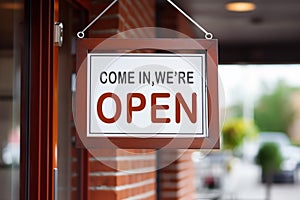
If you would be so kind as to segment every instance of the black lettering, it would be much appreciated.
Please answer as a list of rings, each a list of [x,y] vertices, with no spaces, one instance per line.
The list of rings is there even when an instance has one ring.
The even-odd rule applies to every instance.
[[[172,71],[168,71],[167,74],[167,83],[169,84],[173,84],[173,79],[172,81],[173,77],[173,72]]]
[[[104,80],[103,81],[103,76],[104,74],[106,78],[107,76],[107,73],[105,72],[101,72],[100,75],[100,81],[102,84],[106,84],[107,82],[107,78]]]
[[[193,80],[194,76],[193,78],[194,72],[193,71],[189,71],[188,73],[187,71],[187,83],[189,84],[193,84],[194,82]]]
[[[186,83],[185,80],[185,72],[180,71],[179,73],[178,71],[178,83],[181,84],[181,80],[184,84]]]
[[[117,79],[117,76],[115,72],[110,72],[109,75],[109,82],[113,84],[116,83]]]
[[[164,84],[165,78],[166,73],[164,72],[155,72],[156,82],[157,83],[159,84],[160,83]]]

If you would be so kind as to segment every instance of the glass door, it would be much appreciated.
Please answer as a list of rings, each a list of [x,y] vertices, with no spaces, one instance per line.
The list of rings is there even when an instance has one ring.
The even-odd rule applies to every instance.
[[[20,72],[21,58],[22,54],[21,49],[23,45],[22,38],[24,19],[23,14],[24,7],[23,0],[8,0],[0,2],[0,33],[1,37],[0,38],[0,199],[11,200],[19,199],[19,181],[20,147]]]
[[[77,39],[76,34],[86,23],[87,18],[86,17],[87,11],[76,1],[71,1],[61,0],[59,6],[59,21],[63,23],[63,45],[58,50],[58,200],[72,200],[83,199],[82,183],[81,176],[81,168],[83,149],[79,149],[75,147],[75,125],[73,121],[72,104],[72,93],[75,89],[74,75],[76,68],[76,41]]]

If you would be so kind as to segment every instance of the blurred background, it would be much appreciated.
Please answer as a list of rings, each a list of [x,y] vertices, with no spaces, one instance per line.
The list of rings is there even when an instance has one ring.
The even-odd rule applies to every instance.
[[[207,30],[212,33],[219,42],[219,75],[221,126],[222,149],[218,151],[194,150],[191,158],[196,169],[195,183],[196,199],[253,200],[262,200],[266,199],[279,200],[298,200],[300,195],[300,179],[299,175],[300,157],[300,14],[300,0],[263,0],[241,1],[242,4],[231,4],[236,2],[229,0],[173,0],[178,5]],[[20,67],[23,54],[22,49],[24,29],[24,0],[0,0],[0,58],[0,181],[0,199],[19,199],[20,123]],[[157,0],[153,9],[155,16],[155,25],[180,31],[194,38],[204,38],[204,34],[187,20],[176,10],[164,0]],[[90,2],[106,3],[111,1],[94,0]],[[95,13],[99,13],[99,8],[95,8]],[[70,0],[59,2],[76,2]],[[67,21],[64,25],[72,24]],[[138,0],[126,0],[129,2]]]
[[[197,178],[196,182],[197,187],[198,199],[272,199],[276,200],[287,199],[298,199],[300,184],[299,177],[300,155],[299,139],[300,133],[300,80],[297,75],[300,74],[300,66],[296,64],[280,64],[242,65],[239,64],[235,65],[221,65],[219,69],[220,81],[221,88],[223,87],[224,93],[219,94],[224,101],[221,111],[225,117],[222,129],[222,150],[210,152],[200,151],[194,152],[192,158],[196,168]]]

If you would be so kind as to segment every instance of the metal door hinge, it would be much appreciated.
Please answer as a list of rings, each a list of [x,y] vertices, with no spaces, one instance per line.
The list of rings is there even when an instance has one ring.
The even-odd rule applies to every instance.
[[[63,43],[63,23],[59,22],[55,22],[54,27],[54,45],[61,47]]]

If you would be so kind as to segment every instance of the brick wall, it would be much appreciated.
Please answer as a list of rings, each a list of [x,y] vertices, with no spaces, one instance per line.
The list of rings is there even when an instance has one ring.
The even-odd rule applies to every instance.
[[[156,163],[156,157],[152,150],[123,150],[119,149],[117,150],[98,150],[97,157],[89,156],[88,171],[89,171],[88,186],[88,194],[89,200],[99,199],[100,196],[104,199],[155,199],[156,177],[155,167]]]
[[[104,199],[111,200],[127,199],[146,200],[152,200],[156,199],[156,155],[154,151],[141,149],[137,150],[124,150],[120,149],[114,150],[105,149],[107,150],[99,150],[92,155],[88,155],[87,171],[88,183],[87,188],[88,194],[88,200]],[[109,11],[92,26],[89,32],[89,37],[98,37],[103,38],[110,37],[120,32],[135,28],[153,26],[155,25],[155,0],[119,0]],[[94,19],[97,15],[109,5],[111,1],[98,0],[92,2],[90,13],[90,20]],[[130,37],[153,37],[150,32],[137,31]],[[128,35],[122,35],[122,37],[128,37]]]
[[[160,200],[175,200],[184,199],[189,200],[195,199],[195,170],[194,165],[191,159],[192,150],[184,151],[186,150],[165,150],[160,153],[160,165],[165,165],[171,162],[170,164],[160,170],[160,184],[159,182],[160,188]]]
[[[155,0],[119,0],[116,4],[107,11],[105,15],[100,18],[91,28],[92,30],[89,31],[89,36],[103,38],[110,37],[118,33],[131,29],[139,28],[144,27],[151,27],[155,26]],[[90,16],[90,20],[92,20],[112,2],[112,1],[98,0],[96,1],[92,1]],[[155,33],[151,33],[142,31],[136,31],[135,35],[131,35],[131,37],[153,37]]]

